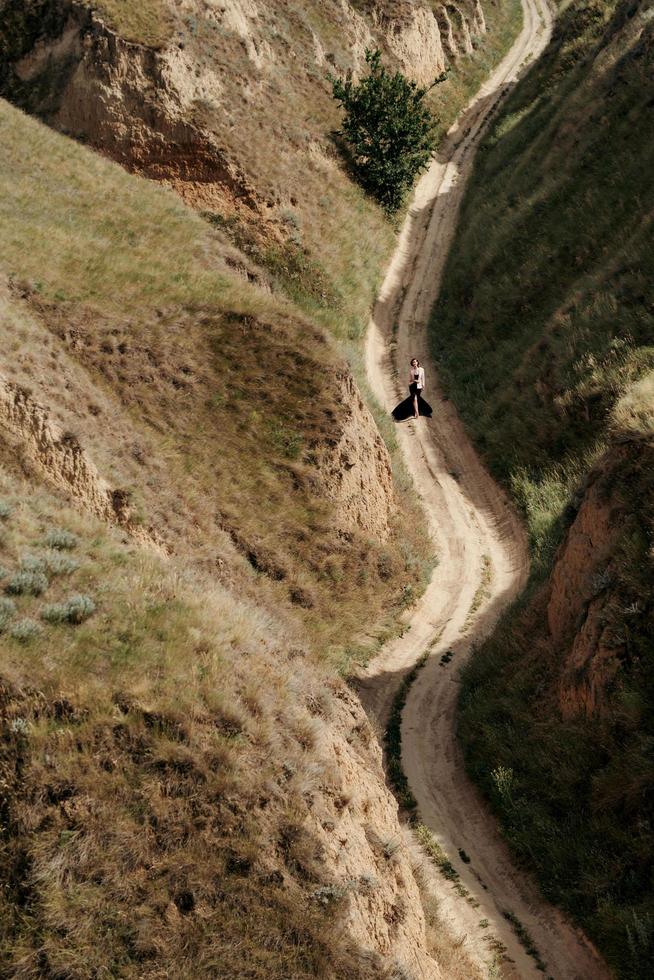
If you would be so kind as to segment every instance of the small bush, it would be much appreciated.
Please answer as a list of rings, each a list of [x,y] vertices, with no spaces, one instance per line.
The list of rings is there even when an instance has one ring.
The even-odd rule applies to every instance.
[[[29,732],[30,727],[28,721],[22,717],[12,718],[10,725],[10,730],[13,734],[26,736]]]
[[[297,230],[300,226],[300,218],[296,212],[289,208],[285,208],[281,210],[280,215],[284,222]]]
[[[77,547],[79,540],[76,535],[64,529],[53,529],[46,534],[45,543],[49,548],[60,550],[71,550]]]
[[[6,501],[0,498],[0,520],[4,520],[8,519],[12,512],[12,506]]]
[[[71,556],[61,553],[55,550],[44,556],[45,564],[48,572],[53,576],[70,575],[79,568],[79,561]]]
[[[8,576],[9,572],[4,566],[0,566],[0,581],[4,579]]]
[[[42,555],[36,555],[28,554],[22,557],[20,564],[20,570],[26,572],[48,574],[54,576],[67,575],[71,574],[79,568],[79,561],[68,555],[56,550],[52,550]]]
[[[40,626],[35,620],[28,618],[24,618],[12,625],[9,631],[11,637],[16,640],[22,643],[28,643],[35,639],[41,634],[42,630]]]
[[[83,595],[76,595],[71,597],[64,602],[47,605],[41,611],[41,618],[50,623],[64,623],[79,624],[89,618],[94,612],[96,608],[95,604],[89,596]]]
[[[358,891],[363,894],[369,894],[375,891],[379,886],[379,881],[372,873],[367,872],[359,876],[358,883]]]
[[[340,884],[325,885],[316,889],[311,895],[312,899],[325,907],[341,902],[351,890],[352,891],[356,884],[353,880],[347,880]]]
[[[11,618],[14,616],[16,609],[15,603],[10,599],[6,597],[0,597],[0,632],[4,631]]]
[[[14,574],[5,586],[5,591],[10,594],[17,595],[27,594],[36,596],[41,594],[47,589],[49,582],[47,578],[43,572],[36,570],[20,570]]]
[[[20,561],[20,570],[22,571],[34,573],[45,573],[47,568],[45,559],[41,557],[28,554],[23,556]]]

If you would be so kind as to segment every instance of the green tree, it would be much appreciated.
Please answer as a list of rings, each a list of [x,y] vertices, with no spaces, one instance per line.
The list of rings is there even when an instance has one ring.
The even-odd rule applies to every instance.
[[[419,172],[425,168],[436,144],[435,119],[423,100],[430,88],[446,79],[445,72],[428,87],[420,87],[399,72],[391,74],[382,66],[380,50],[366,50],[366,57],[369,73],[356,84],[349,75],[344,81],[330,77],[334,97],[346,112],[340,134],[347,142],[356,174],[362,186],[377,199],[388,212],[396,212]]]

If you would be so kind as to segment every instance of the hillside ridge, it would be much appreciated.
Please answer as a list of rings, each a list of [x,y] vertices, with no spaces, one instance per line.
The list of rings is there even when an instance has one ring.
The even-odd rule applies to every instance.
[[[437,24],[427,4],[409,5],[397,25],[388,4],[329,5],[183,4],[80,3],[2,0],[0,90],[23,109],[1,102],[2,326],[7,352],[0,424],[0,606],[3,808],[3,967],[9,975],[85,977],[108,969],[123,976],[198,975],[378,977],[441,976],[454,956],[463,973],[471,968],[434,910],[421,907],[418,869],[397,822],[397,807],[384,785],[379,746],[358,702],[340,679],[403,628],[403,615],[424,586],[434,559],[391,437],[384,445],[355,372],[370,302],[395,234],[385,215],[351,182],[331,132],[339,122],[326,73],[356,68],[369,42],[380,41],[393,65],[417,53],[440,66]],[[514,2],[483,15],[498,28],[483,46],[480,7],[471,3],[451,27],[450,56],[458,67],[438,95],[446,120],[510,41],[519,13]],[[201,101],[208,79],[216,103]],[[415,11],[429,31],[415,30]],[[302,41],[289,50],[289,31]]]
[[[649,135],[653,88],[654,29],[650,4],[617,0],[581,0],[560,6],[551,43],[533,70],[511,93],[480,148],[431,324],[432,348],[446,394],[454,401],[479,452],[520,509],[529,529],[532,572],[526,593],[465,668],[459,722],[468,769],[488,798],[515,855],[537,873],[543,892],[588,931],[617,977],[649,977],[654,959],[650,930],[652,837],[648,814],[651,797],[651,685],[653,568],[651,456],[652,442],[652,213],[653,145]]]

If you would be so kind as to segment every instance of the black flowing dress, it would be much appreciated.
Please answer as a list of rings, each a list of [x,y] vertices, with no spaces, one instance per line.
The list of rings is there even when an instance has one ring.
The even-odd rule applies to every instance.
[[[410,383],[409,387],[410,395],[393,409],[392,414],[395,421],[400,422],[414,417],[414,408],[413,399],[416,394],[418,398],[418,408],[420,416],[431,417],[433,412],[432,408],[422,397],[420,391],[417,386],[417,375],[416,380]]]

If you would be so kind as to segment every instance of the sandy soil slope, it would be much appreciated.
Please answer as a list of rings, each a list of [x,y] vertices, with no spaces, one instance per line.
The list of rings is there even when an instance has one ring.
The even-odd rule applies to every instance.
[[[527,552],[522,528],[508,502],[475,455],[452,405],[436,392],[435,373],[428,356],[427,321],[438,292],[444,262],[456,223],[458,210],[478,142],[496,106],[528,64],[541,53],[550,35],[551,14],[544,0],[523,0],[525,26],[510,52],[450,132],[448,140],[418,186],[370,323],[367,347],[367,368],[371,386],[382,404],[389,409],[406,394],[405,377],[409,358],[415,354],[427,368],[427,398],[434,407],[434,419],[405,422],[398,432],[402,450],[425,507],[440,561],[429,587],[410,620],[410,627],[401,638],[388,644],[360,677],[361,695],[368,711],[383,725],[401,678],[427,648],[430,657],[411,689],[402,722],[403,764],[422,818],[449,856],[471,898],[460,897],[450,883],[435,875],[432,884],[440,900],[442,914],[460,936],[484,977],[493,959],[491,936],[507,947],[500,970],[503,977],[543,976],[502,913],[511,912],[531,935],[551,977],[599,980],[609,972],[587,939],[539,896],[535,887],[513,864],[490,814],[466,775],[454,731],[459,669],[474,643],[491,630],[500,613],[526,582]],[[447,650],[454,654],[446,666],[440,659]],[[460,849],[471,859],[468,864],[459,858]]]

